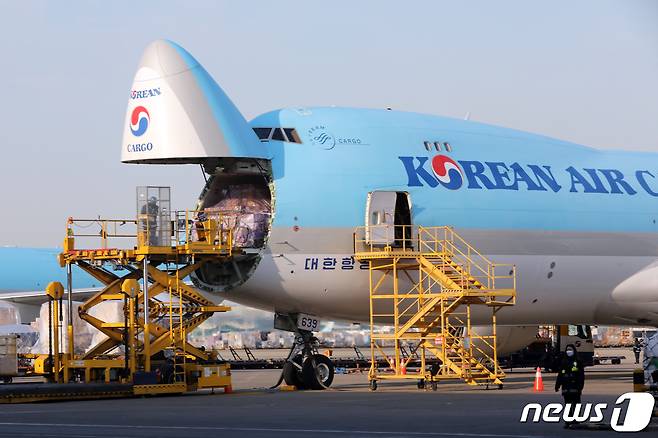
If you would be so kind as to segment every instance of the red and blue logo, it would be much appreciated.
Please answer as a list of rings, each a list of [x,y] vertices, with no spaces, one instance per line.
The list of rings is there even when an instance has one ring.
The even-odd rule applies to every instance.
[[[148,111],[145,107],[141,106],[136,106],[133,110],[131,115],[130,126],[131,131],[134,136],[141,136],[145,133],[148,128],[150,121],[150,115]]]
[[[464,179],[462,170],[458,164],[452,159],[444,155],[437,155],[431,159],[431,167],[436,178],[441,185],[448,189],[453,190],[459,189],[462,185]]]

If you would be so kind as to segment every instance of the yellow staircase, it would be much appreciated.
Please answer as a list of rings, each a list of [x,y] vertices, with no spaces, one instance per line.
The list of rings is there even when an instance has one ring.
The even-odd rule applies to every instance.
[[[431,382],[434,389],[437,381],[448,379],[460,379],[470,384],[501,385],[504,374],[497,362],[496,335],[496,314],[501,308],[514,305],[516,296],[515,266],[494,264],[463,239],[451,227],[425,227],[380,225],[356,229],[354,236],[355,259],[368,262],[370,274],[371,367],[369,376],[373,390],[380,379],[417,379],[421,382]],[[387,369],[379,369],[378,357],[383,357],[388,365]],[[395,236],[412,236],[397,240]],[[477,331],[473,326],[472,321],[477,321]],[[407,349],[414,354],[403,354]]]

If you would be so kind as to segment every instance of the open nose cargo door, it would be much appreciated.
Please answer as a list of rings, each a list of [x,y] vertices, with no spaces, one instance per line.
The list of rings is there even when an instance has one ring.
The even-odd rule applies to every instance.
[[[148,45],[143,54],[130,93],[124,128],[121,160],[125,163],[173,164],[190,163],[204,164],[207,158],[235,157],[268,159],[267,146],[261,143],[242,115],[217,83],[201,65],[184,49],[171,41],[158,40]]]
[[[208,263],[190,275],[196,286],[210,292],[222,292],[245,282],[255,270],[270,233],[273,207],[273,182],[268,144],[261,142],[237,108],[207,71],[184,49],[171,41],[159,40],[150,44],[144,51],[131,89],[125,121],[121,159],[123,163],[152,164],[201,164],[208,177],[195,207],[208,217],[217,219],[224,230],[231,229],[235,247],[240,249],[230,262]]]

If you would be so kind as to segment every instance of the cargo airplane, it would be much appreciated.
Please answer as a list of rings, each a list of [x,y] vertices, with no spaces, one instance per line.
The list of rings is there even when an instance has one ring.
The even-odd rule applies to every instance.
[[[499,334],[499,342],[518,348],[528,344],[536,332],[526,327],[564,323],[658,326],[658,154],[596,149],[547,137],[471,121],[385,109],[322,107],[291,108],[271,111],[248,122],[212,77],[187,51],[171,41],[159,40],[149,45],[143,54],[130,92],[122,145],[121,161],[136,164],[202,165],[206,175],[197,205],[201,208],[228,208],[239,213],[245,255],[229,264],[207,265],[192,275],[193,284],[217,300],[225,299],[284,315],[306,314],[353,322],[369,320],[368,271],[352,257],[354,227],[391,223],[398,225],[450,225],[494,261],[517,265],[519,295],[515,306],[500,311],[497,322],[508,329]],[[7,249],[0,249],[3,271],[0,297],[24,307],[39,300],[36,295],[48,281],[63,275],[56,266],[56,250]],[[53,269],[28,273],[12,267],[34,257],[48,257]],[[74,287],[82,294],[94,286],[90,280],[79,280]]]

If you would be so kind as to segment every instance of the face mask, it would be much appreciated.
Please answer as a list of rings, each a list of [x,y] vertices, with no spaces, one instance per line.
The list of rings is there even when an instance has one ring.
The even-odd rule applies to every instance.
[[[572,357],[574,355],[574,351],[572,350],[566,350],[566,355],[570,357]]]

